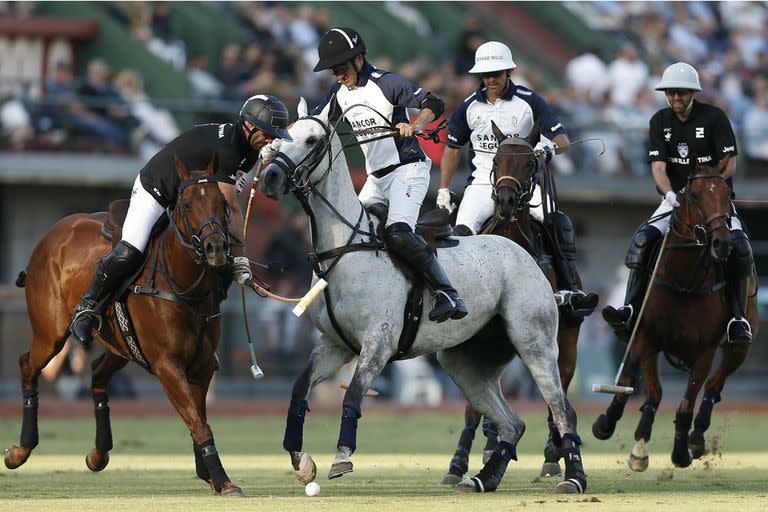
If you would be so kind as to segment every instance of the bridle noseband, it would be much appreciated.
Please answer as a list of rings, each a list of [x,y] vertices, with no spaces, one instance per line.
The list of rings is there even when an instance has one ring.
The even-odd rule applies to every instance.
[[[511,209],[512,211],[516,211],[520,210],[522,206],[528,203],[532,197],[537,179],[539,168],[539,161],[533,147],[527,140],[513,136],[509,136],[500,142],[496,155],[501,155],[501,148],[504,146],[521,146],[528,151],[520,153],[511,153],[511,156],[528,156],[528,172],[522,183],[517,177],[508,175],[496,177],[496,170],[498,165],[495,157],[491,171],[490,178],[492,189],[492,200],[497,203],[499,190],[503,188],[508,188],[513,189],[515,199]]]
[[[305,155],[303,159],[297,164],[293,162],[291,158],[281,151],[275,157],[271,163],[279,167],[284,173],[286,177],[285,187],[286,191],[303,193],[305,195],[311,191],[312,186],[309,182],[309,176],[315,171],[327,154],[328,157],[328,168],[325,174],[316,183],[322,181],[327,175],[331,168],[333,159],[331,153],[331,146],[330,142],[331,132],[328,126],[320,120],[311,116],[305,116],[298,120],[311,120],[319,124],[323,129],[325,134],[322,138],[318,139],[311,151]]]
[[[690,175],[687,180],[687,185],[685,189],[685,193],[688,203],[693,209],[696,215],[697,223],[692,226],[682,221],[677,210],[675,210],[673,218],[670,227],[676,235],[685,240],[691,241],[693,246],[706,246],[712,241],[712,233],[722,228],[729,229],[730,211],[719,211],[712,214],[705,218],[702,213],[690,186],[693,181],[697,179],[720,179],[725,181],[725,177],[721,174],[709,174],[699,173]],[[681,225],[688,233],[681,233],[678,229]],[[715,221],[719,221],[714,226]]]
[[[196,264],[201,265],[206,259],[204,246],[207,239],[214,235],[221,235],[227,241],[227,247],[231,247],[228,225],[229,219],[229,209],[225,201],[225,217],[224,224],[215,218],[211,217],[202,222],[196,233],[187,216],[188,207],[183,198],[183,190],[189,186],[207,183],[217,183],[217,180],[208,178],[192,178],[182,182],[178,190],[175,208],[179,213],[184,223],[185,229],[188,234],[188,240],[186,240],[173,217],[173,211],[169,205],[166,210],[170,225],[174,232],[179,242],[190,254]]]

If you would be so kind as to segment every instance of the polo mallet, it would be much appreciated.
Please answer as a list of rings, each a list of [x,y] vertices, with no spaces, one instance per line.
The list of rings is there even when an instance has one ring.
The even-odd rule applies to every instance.
[[[253,378],[257,380],[263,378],[264,374],[257,362],[252,339],[250,333],[246,307],[245,291],[245,287],[241,287],[242,297],[242,302],[244,322],[249,345],[249,350],[252,362],[252,365],[250,369]],[[255,195],[255,185],[261,165],[259,161],[259,167],[254,175],[254,183],[251,188],[246,210],[243,229],[243,243],[245,244],[247,237],[247,228],[251,210],[253,199]]]
[[[643,299],[642,303],[623,357],[615,377],[613,385],[607,385],[593,384],[592,389],[593,392],[628,395],[634,393],[634,388],[626,386],[619,386],[618,383],[636,335],[638,327],[642,318],[654,281],[666,244],[670,229],[668,229],[664,236],[660,250]]]

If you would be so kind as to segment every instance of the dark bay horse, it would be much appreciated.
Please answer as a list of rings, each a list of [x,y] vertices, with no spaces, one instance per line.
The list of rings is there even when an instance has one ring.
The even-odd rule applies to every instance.
[[[530,200],[539,177],[540,166],[546,165],[545,161],[534,154],[534,145],[540,135],[536,126],[526,139],[503,134],[493,122],[492,130],[500,145],[494,158],[491,177],[492,195],[495,205],[494,215],[484,224],[481,233],[499,235],[513,240],[527,250],[538,263],[554,291],[559,290],[556,273],[549,255],[545,237],[539,237],[530,213]],[[566,307],[559,308],[558,344],[559,348],[558,364],[562,386],[566,393],[574,375],[577,356],[577,342],[582,320]],[[482,416],[469,405],[465,411],[465,425],[447,474],[443,478],[443,484],[451,485],[467,471],[469,454],[474,436]],[[561,475],[559,463],[561,456],[560,439],[550,411],[548,419],[550,433],[544,449],[545,460],[540,473],[542,477]],[[497,438],[494,427],[486,420],[482,426],[487,438],[483,459],[495,448]]]
[[[215,156],[205,171],[190,173],[179,159],[175,166],[182,181],[175,206],[169,214],[169,225],[155,236],[148,249],[147,264],[133,283],[147,291],[136,293],[133,285],[125,299],[136,337],[120,337],[115,305],[108,308],[96,337],[107,350],[93,362],[91,390],[95,406],[96,432],[95,446],[86,457],[86,465],[93,471],[100,471],[108,465],[112,441],[107,389],[111,376],[133,359],[157,376],[172,404],[187,425],[191,433],[198,477],[208,482],[216,493],[225,496],[243,496],[242,491],[230,481],[221,464],[206,417],[206,393],[215,368],[215,352],[220,336],[221,267],[227,263],[229,252],[228,214],[225,199],[213,175],[219,158]],[[26,298],[33,334],[31,349],[19,358],[23,396],[23,420],[20,444],[6,450],[4,460],[10,470],[24,464],[38,443],[38,380],[42,369],[62,348],[69,336],[69,324],[73,309],[88,285],[98,258],[110,251],[110,242],[101,234],[107,213],[69,215],[54,225],[37,244],[31,255],[26,272],[21,274],[17,284],[26,288]]]
[[[731,209],[729,187],[717,168],[698,166],[689,177],[683,193],[678,195],[680,206],[672,211],[666,243],[661,249],[656,278],[649,286],[645,309],[639,319],[626,362],[618,382],[621,386],[635,386],[638,370],[643,370],[646,400],[641,408],[642,414],[635,433],[636,443],[628,459],[629,467],[636,471],[644,471],[648,465],[647,443],[650,439],[654,418],[662,396],[658,372],[658,355],[662,352],[672,365],[689,372],[688,384],[675,416],[675,435],[671,459],[676,467],[686,467],[705,453],[704,433],[709,427],[714,404],[718,402],[727,377],[741,365],[747,356],[751,344],[734,344],[727,341],[726,327],[732,312],[725,284],[723,264],[731,252],[732,244],[729,220]],[[617,395],[606,410],[593,424],[594,436],[603,440],[610,438],[629,398],[625,395]],[[754,271],[749,286],[746,316],[754,335],[759,325]],[[722,348],[722,359],[715,373],[707,379],[718,347]],[[703,385],[705,391],[694,422],[694,406]],[[691,424],[695,426],[689,436]]]

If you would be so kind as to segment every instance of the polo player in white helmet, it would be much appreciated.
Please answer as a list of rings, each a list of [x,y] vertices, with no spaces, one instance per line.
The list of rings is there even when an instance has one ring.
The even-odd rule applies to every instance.
[[[461,147],[470,142],[469,156],[471,172],[457,216],[455,233],[461,235],[476,234],[486,219],[492,216],[494,208],[490,178],[493,159],[499,144],[492,132],[491,123],[495,123],[503,133],[527,136],[535,126],[550,138],[541,137],[534,149],[545,150],[547,162],[558,152],[557,148],[570,142],[562,124],[545,100],[532,90],[514,83],[509,76],[517,66],[507,45],[491,40],[477,48],[475,55],[475,64],[468,73],[481,75],[482,85],[462,102],[451,117],[448,136],[450,144],[445,148],[441,163],[441,177],[436,206],[452,210],[449,187],[459,162]],[[571,221],[563,212],[551,212],[551,224],[560,243],[564,257],[553,257],[553,262],[558,278],[559,285],[574,292],[571,305],[575,309],[592,311],[597,303],[598,295],[585,293],[578,288],[578,275],[574,265],[575,243]],[[541,192],[538,184],[531,200],[531,213],[542,221],[541,201]]]

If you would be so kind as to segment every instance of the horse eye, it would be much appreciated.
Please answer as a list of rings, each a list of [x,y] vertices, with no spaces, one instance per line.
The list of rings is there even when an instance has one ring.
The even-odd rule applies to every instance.
[[[314,137],[310,137],[306,140],[306,144],[311,146],[316,144],[318,140],[318,138]]]

